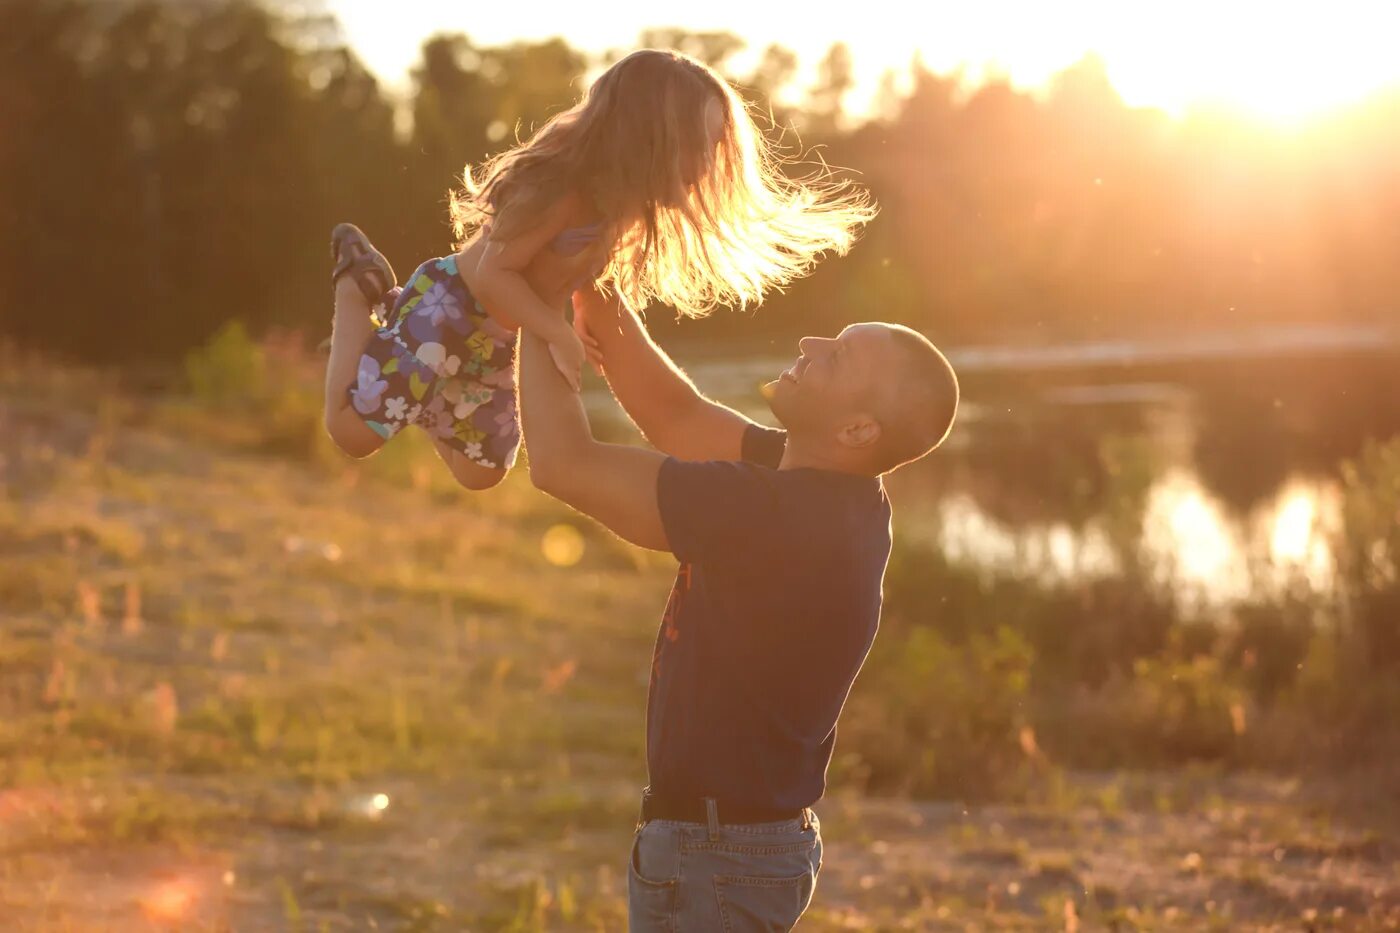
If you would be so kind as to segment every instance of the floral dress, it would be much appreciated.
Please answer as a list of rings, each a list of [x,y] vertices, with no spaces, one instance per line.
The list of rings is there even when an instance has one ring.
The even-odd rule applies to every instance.
[[[454,256],[424,262],[408,280],[382,325],[376,329],[360,360],[356,383],[348,389],[352,406],[369,427],[386,439],[413,423],[485,468],[509,468],[515,464],[520,438],[515,386],[516,332],[497,324],[473,297],[459,275]]]

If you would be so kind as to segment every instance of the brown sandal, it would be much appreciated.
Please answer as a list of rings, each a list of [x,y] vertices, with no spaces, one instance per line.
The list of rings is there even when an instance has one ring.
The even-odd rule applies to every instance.
[[[332,278],[333,284],[345,276],[350,276],[365,297],[371,307],[379,305],[387,293],[397,285],[396,277],[388,261],[370,242],[361,230],[352,223],[340,223],[333,228],[331,236],[331,251],[334,264]]]

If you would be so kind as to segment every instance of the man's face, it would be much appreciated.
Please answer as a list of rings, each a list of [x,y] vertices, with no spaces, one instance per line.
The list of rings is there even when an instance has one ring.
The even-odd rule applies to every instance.
[[[789,430],[835,440],[845,426],[854,419],[872,416],[877,390],[895,377],[896,349],[888,326],[874,322],[848,326],[835,338],[805,337],[799,343],[799,356],[795,363],[776,380],[765,385],[763,393],[776,417]]]

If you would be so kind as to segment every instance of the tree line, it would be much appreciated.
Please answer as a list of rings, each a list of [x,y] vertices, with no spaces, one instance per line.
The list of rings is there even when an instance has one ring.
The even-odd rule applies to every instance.
[[[339,219],[353,219],[381,243],[401,272],[450,248],[444,196],[466,163],[480,160],[573,102],[601,59],[556,40],[484,46],[461,34],[425,36],[407,101],[385,93],[321,8],[234,0],[0,0],[0,312],[6,337],[59,356],[133,364],[173,360],[232,318],[259,332],[284,327],[320,339],[329,324],[327,231]],[[706,321],[675,324],[663,308],[649,315],[663,337],[756,345],[872,317],[910,323],[945,343],[1072,340],[1312,322],[1355,323],[1394,319],[1400,269],[1400,95],[1382,95],[1304,128],[1273,128],[1219,112],[1178,118],[1123,104],[1098,61],[1086,58],[1034,94],[994,81],[975,88],[915,65],[908,94],[883,93],[874,112],[859,118],[842,110],[852,73],[850,53],[837,43],[821,62],[818,82],[794,105],[780,105],[798,70],[791,51],[770,46],[745,74],[730,67],[744,41],[731,34],[652,29],[637,44],[678,47],[715,65],[740,87],[797,160],[834,166],[869,186],[883,209],[857,248],[751,313],[719,312]]]

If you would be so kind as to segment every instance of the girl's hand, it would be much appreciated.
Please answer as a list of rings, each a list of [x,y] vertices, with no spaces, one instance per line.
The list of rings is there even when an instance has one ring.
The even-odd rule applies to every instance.
[[[581,390],[581,371],[587,355],[583,341],[573,329],[564,326],[556,339],[551,339],[548,344],[550,354],[556,366],[576,393]]]

